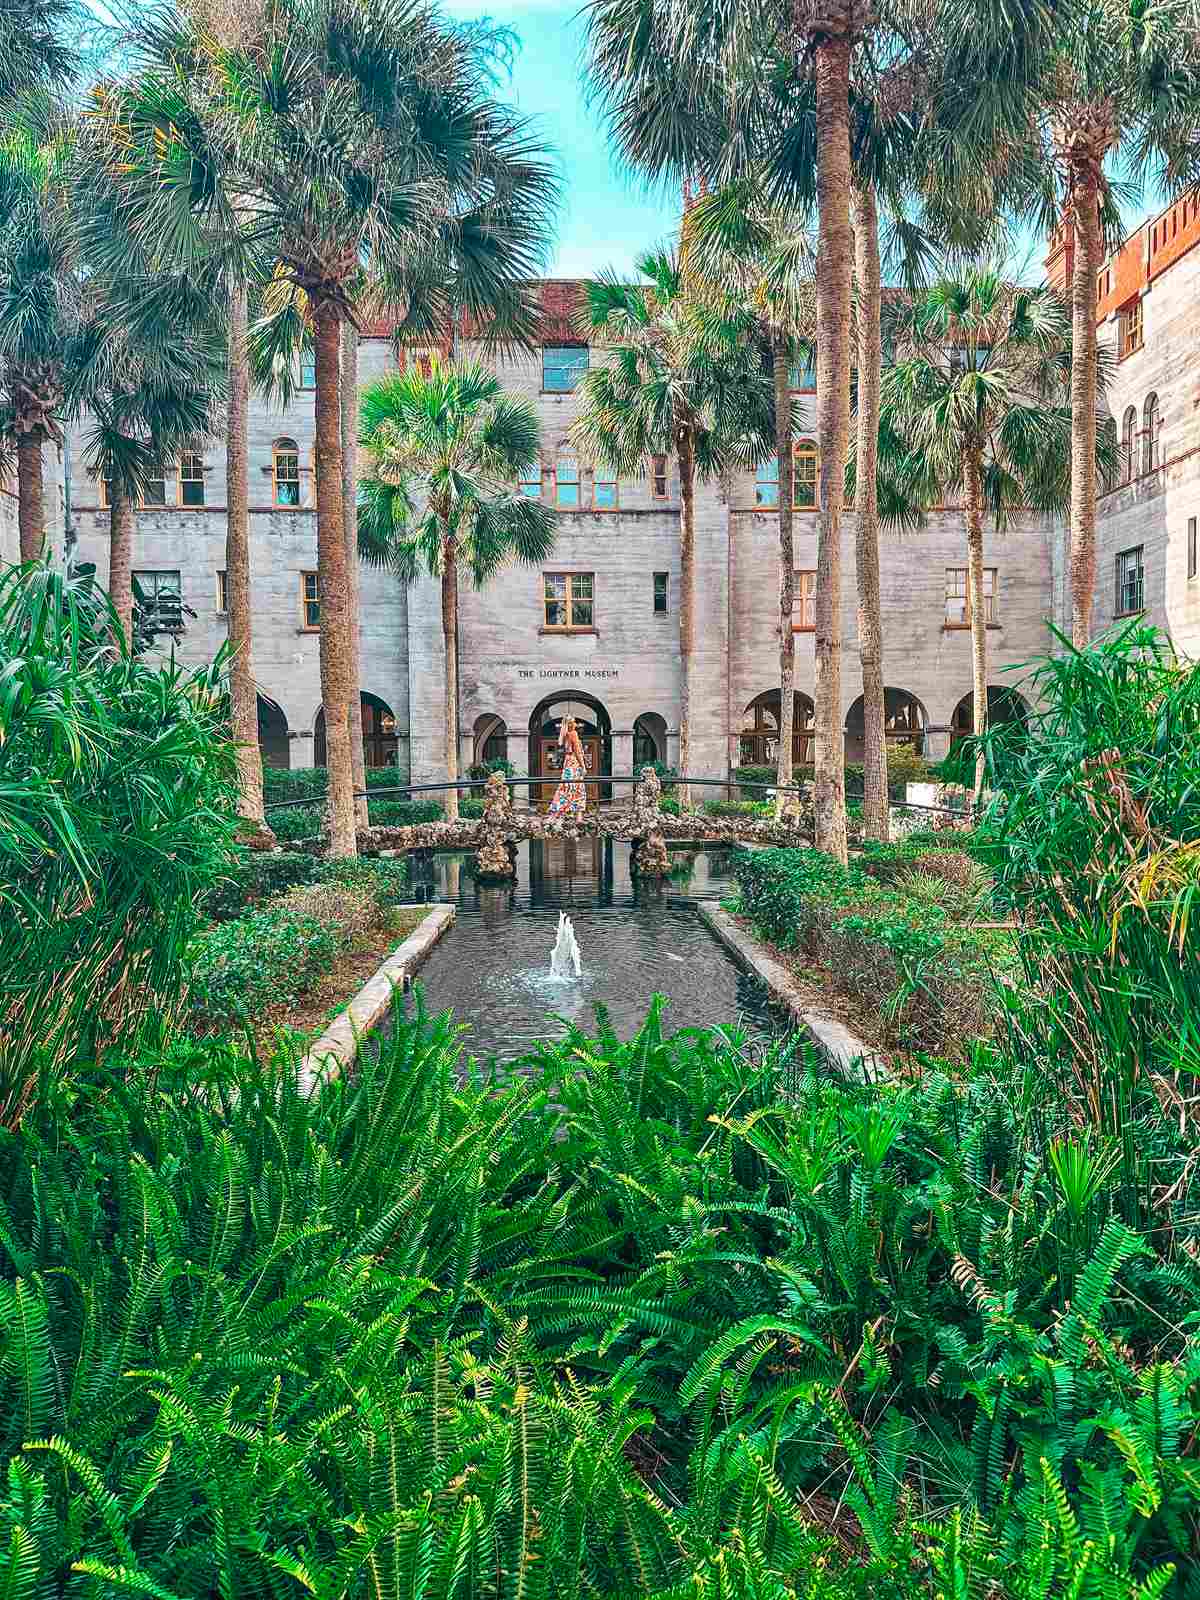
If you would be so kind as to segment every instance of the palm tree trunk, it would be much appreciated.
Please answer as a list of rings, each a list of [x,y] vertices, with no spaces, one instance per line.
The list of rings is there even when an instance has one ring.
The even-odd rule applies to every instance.
[[[17,449],[18,481],[18,521],[20,558],[22,563],[39,560],[43,552],[45,532],[43,469],[42,453],[43,436],[41,427],[36,427],[20,434]]]
[[[681,669],[678,764],[680,775],[687,776],[690,763],[690,733],[694,631],[695,472],[694,442],[689,421],[677,419],[675,433],[680,479],[681,514],[680,521],[680,593],[679,614]],[[681,806],[687,808],[690,804],[690,789],[682,783],[677,790]]]
[[[841,689],[841,520],[849,426],[849,338],[853,241],[849,210],[851,179],[848,96],[851,43],[846,35],[821,36],[815,47],[818,227],[817,318],[818,439],[820,455],[814,675],[815,729],[814,815],[816,847],[845,862],[847,853]]]
[[[247,302],[245,285],[238,285],[231,294],[228,345],[229,392],[227,414],[226,467],[227,488],[226,593],[230,650],[229,681],[232,732],[237,751],[239,815],[253,825],[252,831],[265,830],[262,758],[258,735],[257,691],[252,666],[252,620],[249,533],[248,418],[249,375],[247,345]]]
[[[1072,289],[1072,358],[1071,381],[1072,429],[1071,468],[1071,539],[1072,641],[1078,649],[1089,643],[1096,574],[1096,459],[1097,337],[1095,314],[1095,288],[1100,259],[1099,180],[1097,167],[1088,159],[1071,165],[1071,190],[1075,243]]]
[[[346,547],[347,588],[350,618],[352,680],[350,698],[350,730],[354,791],[362,796],[355,805],[357,827],[366,828],[368,824],[361,700],[361,651],[359,562],[357,535],[358,466],[357,455],[358,408],[358,331],[352,323],[346,322],[343,331],[341,386],[341,424],[344,528]]]
[[[983,570],[983,502],[981,453],[978,445],[968,447],[964,457],[968,551],[968,588],[971,630],[973,682],[973,730],[976,737],[982,736],[987,726],[987,626],[984,602]],[[974,795],[976,805],[982,795],[985,765],[983,755],[979,753],[976,760]]]
[[[126,488],[114,477],[111,488],[110,513],[109,594],[118,618],[126,646],[132,645],[132,562],[135,510],[133,502]]]
[[[320,673],[327,748],[327,807],[329,830],[329,854],[333,859],[357,855],[349,720],[351,673],[351,651],[344,528],[340,413],[341,319],[334,306],[322,302],[315,313],[317,521],[318,584],[320,615]]]
[[[881,277],[876,196],[868,184],[856,190],[855,252],[858,289],[858,413],[856,489],[856,561],[859,649],[863,687],[864,725],[864,833],[867,838],[885,841],[889,838],[889,801],[886,743],[885,687],[883,674],[877,467],[881,369]]]
[[[441,587],[442,621],[445,659],[445,703],[444,708],[446,733],[445,756],[447,782],[454,784],[458,777],[459,739],[458,712],[458,634],[457,539],[448,533],[443,540]],[[456,819],[460,813],[457,788],[448,788],[445,797],[445,814],[448,819]]]
[[[793,732],[795,696],[794,574],[793,504],[794,498],[789,347],[787,339],[776,337],[773,348],[775,427],[778,470],[780,723],[777,759],[777,788],[781,791],[793,783]],[[776,816],[781,814],[786,796],[780,791],[776,796]]]

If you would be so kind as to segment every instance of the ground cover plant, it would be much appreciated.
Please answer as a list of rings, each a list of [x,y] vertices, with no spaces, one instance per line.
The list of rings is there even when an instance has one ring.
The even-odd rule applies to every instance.
[[[351,1077],[304,1101],[286,1056],[269,1066],[213,1041],[45,1083],[19,1130],[0,1134],[0,1443],[8,1462],[0,1504],[0,1579],[9,1593],[204,1595],[750,1597],[945,1594],[1194,1595],[1200,1371],[1191,1331],[1200,1312],[1200,1274],[1178,1230],[1130,1226],[1110,1169],[1082,1189],[1072,1178],[1089,1149],[1056,1100],[1035,1101],[992,1052],[966,1086],[932,1074],[905,1088],[841,1083],[805,1067],[793,1043],[753,1057],[737,1039],[694,1030],[665,1036],[656,1012],[631,1042],[576,1030],[500,1082],[464,1065],[450,1019],[403,1021]],[[1162,1214],[1182,1220],[1196,1199],[1185,1182]],[[1189,1151],[1178,1137],[1162,1151],[1184,1173]]]

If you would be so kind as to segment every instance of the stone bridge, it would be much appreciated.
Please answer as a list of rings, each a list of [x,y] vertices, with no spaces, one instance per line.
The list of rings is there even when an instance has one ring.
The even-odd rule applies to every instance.
[[[478,877],[495,881],[514,877],[516,845],[523,840],[608,838],[632,841],[635,845],[634,867],[643,877],[665,876],[669,867],[667,842],[725,846],[736,842],[783,846],[811,844],[811,817],[802,807],[799,793],[787,794],[784,815],[775,821],[741,816],[717,817],[700,814],[673,815],[662,811],[662,783],[652,767],[645,767],[630,804],[569,820],[515,807],[505,776],[494,772],[487,782],[483,818],[359,829],[358,844],[361,854],[423,850],[475,850]],[[323,841],[314,841],[308,848],[319,848]]]

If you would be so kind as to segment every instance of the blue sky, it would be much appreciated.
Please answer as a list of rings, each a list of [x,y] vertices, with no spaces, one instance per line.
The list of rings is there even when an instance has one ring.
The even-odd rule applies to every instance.
[[[629,273],[635,254],[667,237],[677,225],[679,202],[674,196],[648,195],[636,180],[621,172],[609,146],[599,113],[586,104],[581,78],[585,29],[578,3],[561,4],[559,0],[534,0],[510,6],[472,4],[472,0],[444,0],[446,10],[459,18],[486,16],[513,29],[520,39],[510,82],[500,85],[500,93],[536,121],[539,132],[554,152],[564,180],[564,198],[548,275],[568,277],[591,275],[609,266]]]

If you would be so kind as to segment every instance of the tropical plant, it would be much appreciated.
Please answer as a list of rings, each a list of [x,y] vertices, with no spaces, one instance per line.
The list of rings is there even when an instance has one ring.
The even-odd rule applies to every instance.
[[[110,603],[88,580],[68,581],[37,567],[13,568],[0,581],[0,656],[6,662],[0,708],[0,1061],[4,1120],[19,1116],[31,1071],[83,1054],[116,1037],[134,1045],[142,1027],[177,1015],[182,995],[184,951],[197,919],[196,902],[224,867],[232,824],[232,753],[224,735],[220,662],[194,673],[131,656]]]
[[[78,67],[77,57],[68,37],[71,29],[82,21],[81,8],[72,0],[5,0],[0,7],[0,100],[7,109],[14,100],[48,84],[64,88]]]
[[[793,527],[794,490],[792,374],[799,362],[813,360],[812,338],[815,327],[815,252],[809,232],[790,217],[771,210],[758,183],[744,179],[700,198],[685,212],[682,250],[689,280],[702,296],[741,312],[755,329],[773,378],[775,455],[778,469],[780,723],[778,745],[776,812],[781,813],[792,782],[795,672],[794,606],[795,566]]]
[[[968,564],[968,609],[972,646],[974,725],[977,736],[987,725],[987,617],[983,585],[983,539],[985,514],[999,530],[1018,507],[1049,513],[1065,509],[1070,481],[1069,330],[1064,306],[1051,291],[1017,288],[984,266],[938,283],[909,303],[891,308],[887,327],[897,346],[898,363],[883,376],[878,471],[887,482],[893,518],[919,520],[923,508],[961,496],[965,509]],[[976,791],[982,788],[984,766],[981,752],[976,764]]]
[[[447,781],[453,786],[459,777],[458,660],[458,573],[463,566],[479,588],[510,560],[540,565],[553,547],[556,520],[550,508],[518,493],[517,482],[540,462],[538,419],[530,402],[505,392],[494,375],[478,363],[448,364],[434,358],[427,377],[418,371],[389,375],[367,386],[362,395],[360,439],[371,465],[360,486],[359,531],[369,559],[391,565],[407,583],[423,569],[440,579],[445,671],[445,757]],[[446,816],[458,816],[458,791],[452,786],[446,793]]]
[[[690,758],[695,595],[695,487],[698,479],[718,477],[729,467],[751,465],[770,454],[775,440],[774,386],[737,306],[716,306],[690,289],[679,254],[665,250],[638,257],[637,270],[647,282],[628,285],[612,275],[588,283],[581,320],[586,336],[607,346],[611,358],[589,369],[580,386],[581,405],[573,430],[582,452],[627,475],[643,473],[652,454],[672,455],[678,463],[680,494],[680,654],[682,659],[678,767],[686,779]],[[691,803],[685,782],[678,790],[681,805]]]
[[[36,96],[10,111],[0,126],[0,432],[16,452],[20,554],[23,562],[40,559],[45,544],[46,514],[42,450],[47,442],[62,443],[61,419],[68,376],[73,366],[82,315],[82,295],[73,212],[74,129],[70,116],[52,101]]]
[[[138,232],[177,258],[207,259],[215,249],[249,253],[266,268],[266,308],[252,332],[260,364],[288,373],[308,329],[315,357],[316,473],[322,696],[328,745],[330,850],[338,856],[356,852],[350,722],[352,629],[347,582],[340,400],[343,326],[354,319],[352,305],[373,290],[414,318],[442,322],[451,303],[503,319],[511,331],[525,328],[522,284],[538,267],[557,184],[521,120],[490,94],[495,29],[452,29],[434,12],[402,0],[305,0],[264,11],[261,28],[239,30],[226,41],[177,17],[153,15],[143,29],[153,68],[118,95],[125,205]]]
[[[1118,150],[1121,165],[1134,174],[1157,166],[1177,186],[1191,185],[1200,171],[1195,155],[1200,118],[1200,7],[1192,0],[1156,0],[1132,7],[1121,0],[1075,0],[1058,14],[1052,49],[1046,53],[1038,89],[1041,113],[1034,125],[1067,199],[1062,225],[1073,239],[1070,292],[1073,327],[1071,390],[1072,420],[1072,468],[1070,498],[1070,562],[1073,642],[1081,649],[1089,642],[1096,575],[1097,418],[1104,391],[1104,366],[1097,346],[1096,290],[1103,239],[1119,236],[1122,186],[1105,167]]]

